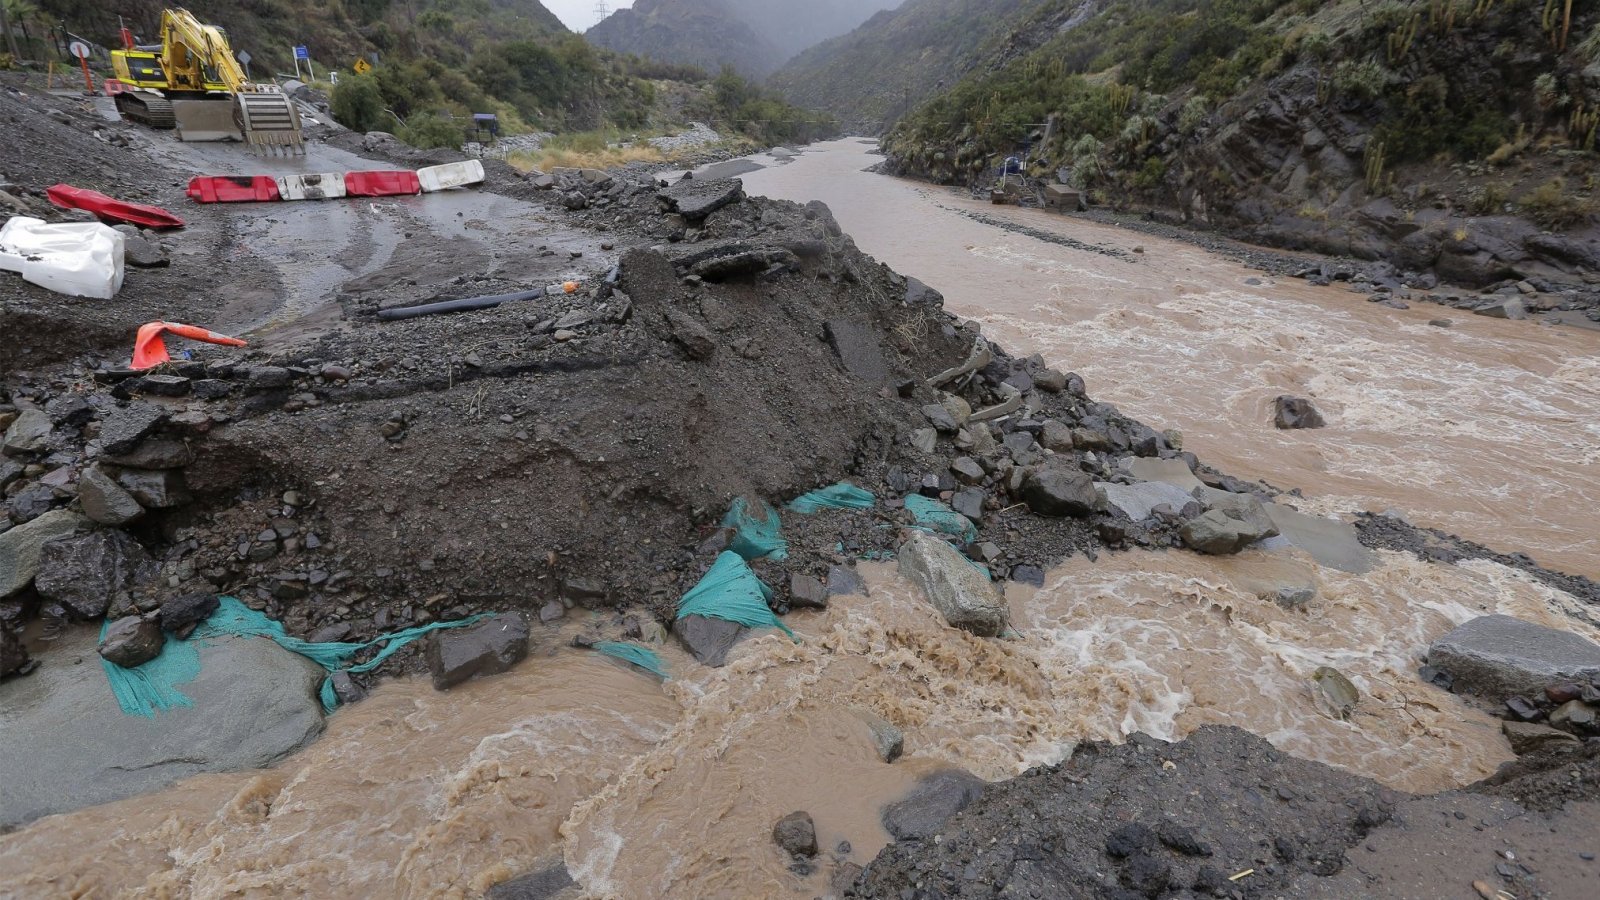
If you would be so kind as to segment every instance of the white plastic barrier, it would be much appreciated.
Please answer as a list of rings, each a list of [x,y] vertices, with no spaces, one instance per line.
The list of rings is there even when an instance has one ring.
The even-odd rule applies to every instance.
[[[124,254],[125,236],[109,226],[98,223],[70,223],[50,224],[36,218],[19,216],[9,219],[0,230],[0,269],[19,273],[27,281],[62,294],[99,299],[112,299],[121,288],[125,273]]]
[[[417,169],[417,175],[423,192],[434,192],[479,183],[485,180],[485,173],[481,161],[473,159]]]
[[[343,173],[324,173],[287,176],[278,177],[276,180],[282,200],[313,200],[345,198],[346,190]]]

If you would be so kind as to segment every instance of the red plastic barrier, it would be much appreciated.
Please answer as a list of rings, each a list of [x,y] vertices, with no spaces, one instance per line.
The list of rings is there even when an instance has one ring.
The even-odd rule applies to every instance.
[[[220,334],[194,326],[181,323],[158,321],[142,325],[137,333],[131,368],[141,371],[170,361],[170,356],[163,339],[167,333],[199,341],[226,346],[241,347],[249,346],[244,340]]]
[[[275,178],[268,176],[201,176],[191,180],[186,193],[192,200],[202,203],[252,202],[278,201],[282,198]]]
[[[421,192],[421,184],[415,171],[347,172],[344,177],[347,195],[367,197],[413,195]]]
[[[95,191],[77,188],[64,184],[57,184],[47,189],[47,196],[54,205],[66,209],[80,209],[90,211],[101,219],[135,224],[158,229],[179,228],[184,226],[184,221],[165,210],[158,207],[124,202]]]

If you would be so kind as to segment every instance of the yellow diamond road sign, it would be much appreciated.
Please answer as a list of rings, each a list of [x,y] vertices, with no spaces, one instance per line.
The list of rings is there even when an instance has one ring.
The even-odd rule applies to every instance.
[[[354,64],[353,69],[358,74],[365,74],[372,69],[372,65],[365,59],[358,59]]]

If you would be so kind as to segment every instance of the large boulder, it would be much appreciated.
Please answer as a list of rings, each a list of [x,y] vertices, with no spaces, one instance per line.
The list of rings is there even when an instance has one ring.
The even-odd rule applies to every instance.
[[[197,646],[201,670],[196,678],[177,687],[195,705],[158,712],[153,719],[123,713],[107,683],[107,674],[94,655],[98,629],[80,626],[49,645],[32,677],[0,681],[0,802],[0,828],[19,825],[35,818],[152,792],[194,774],[255,769],[267,766],[307,745],[323,728],[323,715],[318,691],[325,672],[321,667],[263,638],[223,637]]]
[[[675,212],[690,222],[699,222],[717,210],[744,199],[743,183],[736,179],[716,179],[708,180],[686,179],[660,192],[658,196],[667,211]]]
[[[1101,498],[1091,477],[1080,469],[1058,462],[1051,462],[1029,472],[1022,485],[1022,499],[1033,513],[1046,516],[1086,516],[1092,514],[1101,507]]]
[[[111,526],[121,526],[135,521],[144,515],[145,510],[133,496],[98,467],[91,467],[83,472],[78,481],[78,496],[85,514],[92,520],[98,523]]]
[[[1600,677],[1600,646],[1578,635],[1502,615],[1491,615],[1474,618],[1435,641],[1428,651],[1428,664],[1451,675],[1454,690],[1498,702],[1517,696],[1535,695],[1554,683],[1587,681]]]
[[[676,619],[673,623],[673,632],[684,646],[701,664],[712,667],[720,667],[726,663],[727,652],[750,630],[746,627],[734,622],[697,615],[688,615]]]
[[[509,670],[527,656],[530,631],[526,619],[518,613],[499,614],[469,627],[436,631],[430,637],[425,654],[432,676],[433,685],[438,690],[446,690],[471,678],[501,673]]]
[[[14,422],[5,430],[3,439],[0,443],[0,450],[7,454],[29,454],[43,452],[49,448],[49,439],[53,430],[53,422],[43,410],[29,409],[22,410]]]
[[[1276,428],[1285,430],[1304,429],[1313,429],[1325,427],[1326,422],[1321,412],[1307,399],[1284,395],[1276,398],[1274,423]]]
[[[132,615],[119,619],[108,627],[98,649],[101,657],[107,661],[124,668],[134,668],[152,660],[161,654],[165,641],[158,617],[152,616]]]
[[[139,583],[155,575],[156,564],[137,541],[121,531],[103,530],[83,535],[53,540],[43,546],[35,586],[41,597],[60,604],[77,620],[102,618],[113,605],[124,606],[128,593]]]
[[[946,542],[928,532],[916,531],[899,549],[898,570],[921,590],[951,625],[984,637],[999,637],[1008,626],[1008,611],[1005,599],[993,585],[987,574],[965,558]]]
[[[1259,540],[1278,535],[1279,531],[1261,501],[1253,496],[1244,494],[1233,494],[1200,487],[1194,494],[1210,507],[1205,513],[1186,522],[1180,530],[1180,535],[1186,546],[1198,552],[1216,555],[1224,555],[1237,553]]]
[[[55,510],[44,514],[33,520],[0,533],[0,600],[8,599],[29,586],[38,573],[44,545],[50,541],[71,535],[88,523],[83,517],[66,510]]]
[[[924,776],[906,797],[883,808],[880,819],[886,830],[896,839],[925,839],[935,834],[947,820],[980,796],[988,784],[981,779],[961,769],[946,769]]]
[[[168,415],[164,408],[145,402],[135,402],[116,408],[103,418],[100,429],[100,440],[103,451],[108,454],[125,454],[133,452],[142,440],[167,419]]]

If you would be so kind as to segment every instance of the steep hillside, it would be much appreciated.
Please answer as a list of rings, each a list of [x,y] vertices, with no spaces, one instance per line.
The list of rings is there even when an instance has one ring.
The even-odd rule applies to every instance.
[[[621,9],[585,33],[587,38],[599,46],[660,61],[698,66],[713,71],[726,64],[747,75],[765,76],[795,54],[822,41],[850,31],[876,12],[897,5],[902,0],[812,0],[803,4],[789,0],[638,0],[631,9]]]
[[[585,36],[593,44],[611,50],[676,64],[695,66],[713,72],[727,64],[745,75],[764,75],[782,55],[781,51],[733,13],[721,0],[639,0],[633,8],[619,10],[586,32]]]
[[[1392,260],[1403,267],[1479,285],[1514,275],[1572,279],[1600,269],[1600,247],[1593,227],[1600,162],[1593,151],[1600,114],[1600,3],[1557,0],[1421,0],[1385,2],[1293,0],[1051,0],[1029,12],[1032,34],[1048,36],[1034,51],[1006,56],[989,47],[966,78],[899,121],[885,139],[893,170],[947,182],[978,183],[1008,154],[1025,155],[1032,174],[1062,176],[1113,206],[1169,209],[1188,221],[1216,225],[1274,245]]]
[[[769,79],[769,84],[794,103],[833,114],[850,131],[873,134],[939,91],[953,86],[964,74],[994,63],[1020,45],[1035,45],[1047,36],[1040,32],[1017,28],[1017,23],[1047,0],[908,0],[900,8],[878,14],[854,31],[814,47],[795,57]]]

